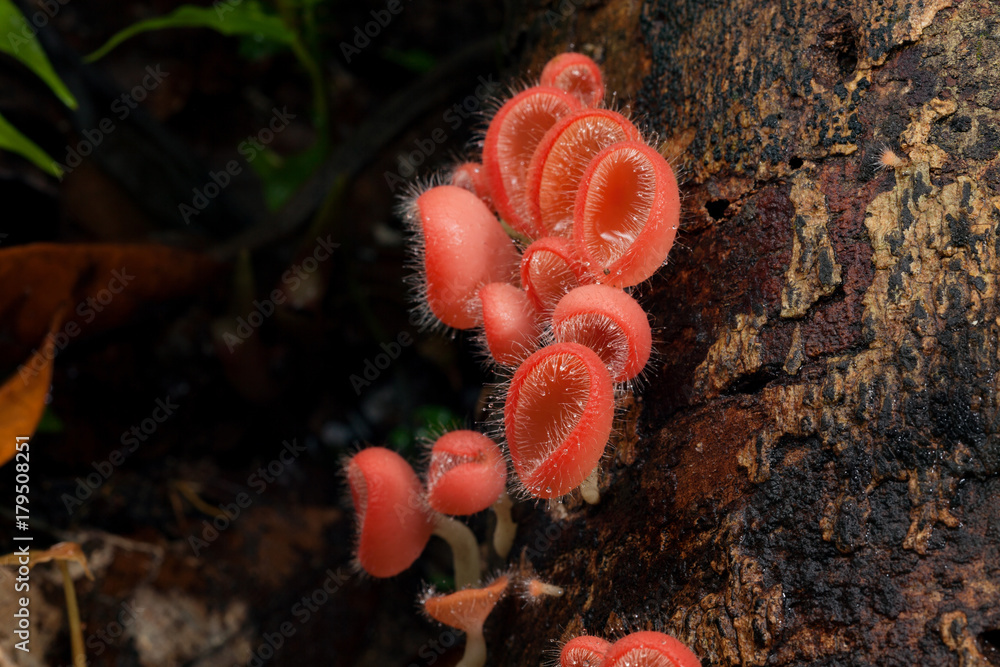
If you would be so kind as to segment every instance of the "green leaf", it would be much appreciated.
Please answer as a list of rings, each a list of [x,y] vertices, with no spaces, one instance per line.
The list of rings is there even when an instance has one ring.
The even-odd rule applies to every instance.
[[[272,41],[263,39],[258,36],[246,35],[240,37],[238,52],[241,58],[251,61],[260,61],[272,57],[281,52],[287,49],[286,45]]]
[[[36,430],[37,433],[51,433],[55,434],[62,433],[65,427],[61,419],[53,413],[50,407],[47,405]]]
[[[446,432],[460,427],[461,421],[456,414],[447,407],[430,404],[425,404],[415,409],[411,414],[410,420],[394,428],[386,438],[387,445],[405,456],[414,453],[418,444],[432,440]]]
[[[115,34],[105,44],[85,58],[85,62],[93,62],[101,58],[124,41],[143,32],[171,28],[210,28],[224,35],[237,36],[248,36],[289,46],[296,40],[296,35],[276,16],[266,13],[258,2],[244,0],[236,4],[224,0],[211,7],[199,7],[191,5],[183,5],[167,15],[138,22]]]
[[[417,408],[414,412],[418,425],[414,430],[414,436],[417,441],[434,439],[445,432],[459,427],[461,422],[456,414],[447,407],[429,404]]]
[[[0,114],[0,149],[11,151],[24,157],[48,173],[56,177],[61,177],[63,172],[55,160],[48,155],[38,146],[9,123],[4,117]]]
[[[73,95],[56,73],[36,37],[36,32],[11,0],[0,0],[0,51],[8,54],[23,64],[43,80],[62,102],[71,109],[76,109],[78,104]]]
[[[436,58],[431,54],[421,49],[399,50],[388,47],[381,50],[381,54],[383,58],[404,68],[419,74],[427,73],[435,67],[436,63]]]
[[[319,142],[312,147],[296,155],[284,157],[269,149],[260,152],[250,164],[263,183],[263,195],[269,210],[274,211],[281,207],[312,174],[325,157],[325,146]]]

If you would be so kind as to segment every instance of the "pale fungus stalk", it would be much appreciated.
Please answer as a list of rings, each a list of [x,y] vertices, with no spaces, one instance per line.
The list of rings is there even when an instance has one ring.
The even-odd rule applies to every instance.
[[[433,533],[446,541],[451,548],[454,561],[454,577],[456,590],[460,590],[478,583],[482,572],[479,548],[475,535],[468,526],[454,518],[439,514],[436,518]]]
[[[517,524],[513,521],[511,511],[513,504],[508,493],[504,492],[494,504],[493,509],[496,519],[496,524],[493,535],[493,543],[494,549],[501,559],[506,559],[509,554],[516,536]]]
[[[579,488],[583,499],[589,504],[594,505],[598,504],[600,500],[599,483],[599,465],[584,479]]]
[[[435,441],[431,449],[431,460],[427,475],[428,501],[431,508],[442,515],[466,516],[480,512],[494,505],[499,497],[505,496],[506,466],[499,446],[484,434],[469,430],[456,430],[443,435]],[[481,574],[479,549],[474,535],[465,524],[440,516],[436,532],[450,543],[454,552],[457,588],[477,583]]]

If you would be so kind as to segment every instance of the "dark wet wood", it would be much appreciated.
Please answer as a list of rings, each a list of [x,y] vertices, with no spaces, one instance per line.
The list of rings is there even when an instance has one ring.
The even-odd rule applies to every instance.
[[[610,636],[638,628],[664,629],[690,645],[709,665],[1000,665],[1000,423],[997,289],[1000,206],[998,40],[997,2],[863,2],[659,0],[641,4],[564,2],[548,9],[518,5],[508,43],[536,72],[552,54],[571,46],[597,57],[618,100],[657,134],[684,179],[683,232],[667,266],[641,293],[656,322],[659,355],[619,454],[606,464],[602,504],[539,510],[526,519],[516,549],[525,549],[538,571],[568,591],[563,599],[527,609],[508,602],[490,622],[488,636],[497,665],[527,665],[580,631]],[[879,156],[888,147],[899,160],[894,168],[879,168]]]

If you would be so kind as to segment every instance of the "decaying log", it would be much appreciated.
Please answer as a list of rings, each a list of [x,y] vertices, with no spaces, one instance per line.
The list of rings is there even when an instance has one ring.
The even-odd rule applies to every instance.
[[[570,44],[603,62],[610,89],[658,134],[684,181],[684,223],[669,265],[640,292],[657,328],[659,356],[624,419],[614,456],[605,462],[601,505],[563,505],[527,513],[517,545],[537,571],[567,590],[563,599],[532,607],[506,604],[487,629],[496,665],[530,665],[576,633],[614,636],[633,629],[663,629],[692,646],[706,665],[1000,665],[1000,372],[1000,311],[997,307],[1000,204],[1000,2],[675,0],[597,3],[567,0],[560,5],[516,5],[509,37],[536,73],[548,57]]]

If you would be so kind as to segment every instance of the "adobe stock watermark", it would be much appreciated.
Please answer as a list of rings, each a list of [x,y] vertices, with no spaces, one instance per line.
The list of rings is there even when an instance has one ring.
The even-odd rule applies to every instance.
[[[40,7],[39,11],[34,12],[30,17],[20,16],[21,27],[19,31],[10,31],[7,35],[8,43],[15,54],[19,54],[20,48],[31,43],[36,36],[38,31],[46,26],[70,0],[43,0],[34,4]]]
[[[187,541],[196,557],[209,547],[237,520],[270,485],[277,481],[307,448],[298,444],[296,438],[291,441],[283,441],[283,448],[277,457],[247,477],[246,486],[255,492],[255,496],[242,490],[231,503],[219,503],[219,513],[211,521],[203,519],[200,534],[189,536]]]
[[[435,664],[448,650],[458,644],[460,635],[453,630],[445,629],[436,639],[431,639],[424,643],[417,652],[417,656],[423,661],[419,663],[410,663],[409,667],[428,667]]]
[[[553,28],[566,20],[571,16],[581,7],[585,4],[586,0],[562,0],[554,12],[552,9],[546,11],[544,18],[549,24]]]
[[[550,549],[563,534],[564,528],[559,523],[551,523],[543,529],[534,533],[529,539],[529,543],[524,548],[524,555],[526,559],[530,561],[539,558]]]
[[[380,377],[382,371],[386,370],[394,360],[398,359],[404,349],[412,344],[414,340],[410,334],[404,331],[399,333],[395,341],[380,344],[382,352],[371,358],[365,358],[361,375],[352,374],[349,379],[357,397],[360,396],[363,389],[368,387]]]
[[[360,371],[350,375],[348,379],[357,396],[360,396],[363,390],[371,386],[392,363],[400,357],[404,349],[413,344],[414,340],[410,332],[402,331],[396,337],[394,341],[380,343],[381,352],[364,359]],[[423,333],[437,325],[437,318],[431,313],[417,309],[410,312],[408,318],[409,325],[416,327],[418,333]],[[462,298],[462,295],[448,286],[443,286],[439,293],[439,297],[445,301],[452,301]]]
[[[118,467],[158,430],[159,426],[172,416],[178,406],[169,395],[165,399],[156,398],[154,407],[149,416],[122,433],[120,441],[123,446],[119,449],[113,450],[105,460],[91,462],[95,471],[84,477],[76,477],[76,487],[73,494],[63,493],[60,499],[64,504],[67,512],[70,516],[107,481]]]
[[[64,171],[60,178],[64,178],[77,167],[102,144],[106,136],[114,132],[116,128],[116,122],[110,116],[106,116],[97,123],[95,128],[81,130],[81,140],[74,146],[65,146],[65,157],[63,163],[57,165]],[[146,73],[141,82],[115,100],[109,107],[118,122],[125,121],[138,105],[171,74],[162,70],[159,64],[155,66],[146,66]]]
[[[263,325],[265,320],[276,312],[276,308],[288,301],[288,292],[295,292],[308,279],[309,275],[317,271],[321,263],[330,259],[334,250],[341,245],[333,242],[329,234],[324,238],[318,236],[312,253],[293,265],[282,274],[281,283],[287,287],[287,292],[276,287],[264,300],[253,300],[253,309],[245,316],[237,316],[233,330],[222,333],[222,339],[230,353],[239,345],[251,337],[258,328]]]
[[[450,138],[444,127],[437,127],[426,137],[412,141],[413,149],[399,156],[396,172],[384,171],[384,177],[389,190],[394,193],[399,185],[406,185],[409,179],[417,172],[417,168],[435,153],[438,147]],[[497,94],[501,85],[490,77],[478,76],[479,84],[472,93],[443,112],[442,121],[454,132],[481,110],[485,100]]]
[[[104,653],[108,646],[115,645],[128,629],[144,616],[145,608],[135,606],[128,601],[121,603],[121,608],[115,618],[102,628],[87,636],[85,640],[88,657],[99,657]],[[83,665],[87,666],[99,663],[88,659]],[[67,665],[64,667],[81,667],[77,665]]]
[[[322,584],[304,596],[291,607],[290,613],[298,622],[298,627],[290,621],[283,621],[275,632],[263,632],[263,639],[251,653],[249,660],[245,663],[246,667],[261,667],[276,654],[286,641],[295,635],[299,627],[306,625],[318,611],[332,599],[350,579],[349,574],[342,566],[335,571],[329,569],[325,571],[326,576]]]
[[[232,178],[242,173],[244,166],[237,159],[232,159],[218,172],[209,171],[209,178],[202,187],[194,187],[191,202],[178,204],[178,211],[185,224],[190,224],[192,218],[197,217],[232,182]],[[243,157],[246,164],[250,164],[298,115],[287,112],[287,107],[278,110],[275,106],[272,110],[272,115],[266,126],[262,128],[254,135],[247,136],[237,147],[237,152]]]
[[[400,14],[404,8],[401,0],[388,0],[384,9],[370,11],[373,20],[354,27],[352,44],[341,42],[339,47],[346,62],[350,65],[352,57],[358,55],[371,44],[392,21],[394,17]]]
[[[64,324],[60,330],[46,335],[40,350],[35,347],[27,364],[21,364],[18,368],[18,374],[24,383],[37,376],[48,360],[52,361],[57,353],[65,349],[71,340],[82,333],[82,328],[74,319]],[[78,303],[74,313],[83,319],[85,324],[91,324],[103,310],[113,301],[115,296],[121,293],[136,276],[128,274],[127,268],[123,266],[120,270],[113,270],[107,285],[95,294]],[[48,348],[48,342],[52,343],[51,351]]]
[[[215,0],[212,5],[212,6],[216,11],[217,18],[221,20],[225,18],[228,13],[235,11],[236,7],[242,4],[243,0]]]

